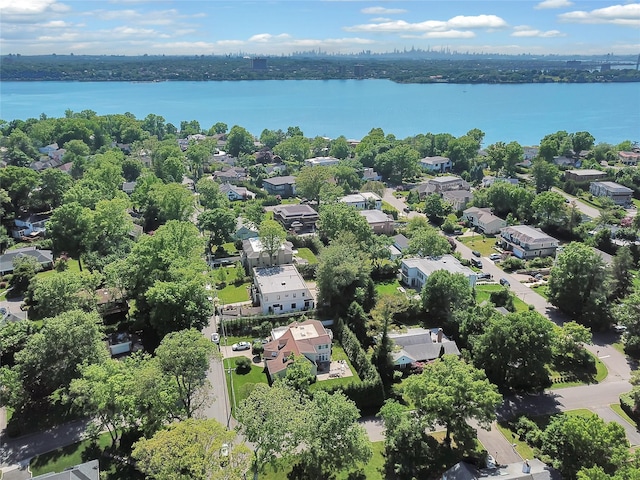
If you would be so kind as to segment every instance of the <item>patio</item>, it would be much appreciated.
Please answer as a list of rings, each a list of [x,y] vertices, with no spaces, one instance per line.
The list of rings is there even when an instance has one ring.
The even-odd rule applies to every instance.
[[[332,361],[329,363],[326,362],[321,366],[325,368],[321,368],[319,365],[317,376],[317,381],[322,381],[337,378],[343,378],[352,377],[353,373],[347,364],[346,360],[339,360],[337,361]]]

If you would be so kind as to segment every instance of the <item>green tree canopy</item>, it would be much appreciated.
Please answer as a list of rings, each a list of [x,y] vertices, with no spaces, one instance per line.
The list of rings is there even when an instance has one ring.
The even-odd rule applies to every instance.
[[[350,232],[355,237],[356,241],[365,244],[369,242],[373,234],[371,229],[365,217],[359,214],[356,208],[343,202],[338,202],[331,204],[327,204],[321,207],[318,224],[318,228],[321,234],[326,238],[330,240],[334,240],[344,232]]]
[[[253,153],[255,150],[253,136],[245,129],[235,124],[231,129],[227,136],[226,149],[231,156],[236,157],[243,153]]]
[[[301,196],[311,200],[316,201],[320,206],[320,195],[322,188],[332,176],[330,167],[316,166],[314,167],[303,167],[296,177],[296,192]]]
[[[456,273],[451,273],[445,270],[438,270],[430,275],[426,280],[422,288],[421,295],[423,307],[429,316],[431,323],[445,325],[451,323],[452,317],[455,311],[467,308],[474,304],[474,299],[473,290],[469,284],[469,280],[464,274]]]

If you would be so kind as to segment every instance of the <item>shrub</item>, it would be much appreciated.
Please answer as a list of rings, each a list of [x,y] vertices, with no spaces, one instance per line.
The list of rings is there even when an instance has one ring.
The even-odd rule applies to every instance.
[[[248,373],[251,369],[252,361],[248,358],[243,356],[241,357],[237,357],[236,360],[236,373],[241,374]]]
[[[511,256],[506,259],[502,261],[501,265],[505,271],[511,271],[521,269],[525,267],[525,262],[518,258]]]
[[[264,353],[264,345],[260,342],[254,342],[252,345],[252,354],[260,356]]]
[[[515,311],[513,295],[509,290],[503,288],[500,290],[491,292],[490,297],[490,301],[497,307],[504,307],[511,312]]]

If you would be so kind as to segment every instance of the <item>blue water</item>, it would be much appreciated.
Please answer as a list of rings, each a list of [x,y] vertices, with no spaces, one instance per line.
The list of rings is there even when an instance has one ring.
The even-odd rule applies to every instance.
[[[283,129],[297,124],[308,137],[319,135],[335,138],[340,135],[358,139],[377,127],[400,138],[428,132],[448,132],[458,137],[474,127],[486,132],[484,145],[500,141],[517,141],[524,145],[538,144],[544,135],[560,130],[572,132],[586,130],[595,136],[597,142],[619,143],[624,140],[640,141],[640,84],[529,84],[507,85],[399,84],[384,80],[333,80],[327,81],[292,80],[288,81],[192,82],[134,83],[125,82],[75,83],[57,82],[0,82],[0,117],[4,120],[36,118],[42,113],[56,117],[63,116],[66,109],[77,111],[91,109],[101,115],[130,112],[140,119],[153,112],[179,127],[182,120],[198,120],[202,128],[208,128],[216,122],[242,126],[257,136],[264,128]]]

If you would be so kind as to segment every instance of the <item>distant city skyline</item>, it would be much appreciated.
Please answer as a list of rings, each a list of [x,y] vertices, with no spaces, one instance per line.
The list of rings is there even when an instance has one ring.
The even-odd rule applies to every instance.
[[[366,52],[379,53],[416,49],[436,51],[446,49],[463,53],[529,54],[536,55],[637,55],[640,51],[640,3],[617,1],[550,0],[486,1],[353,1],[331,0],[300,1],[296,0],[274,1],[108,0],[104,1],[0,0],[0,53],[30,55],[55,54],[178,55],[214,55],[246,53],[257,55],[285,55],[305,51],[321,51],[328,54]]]

